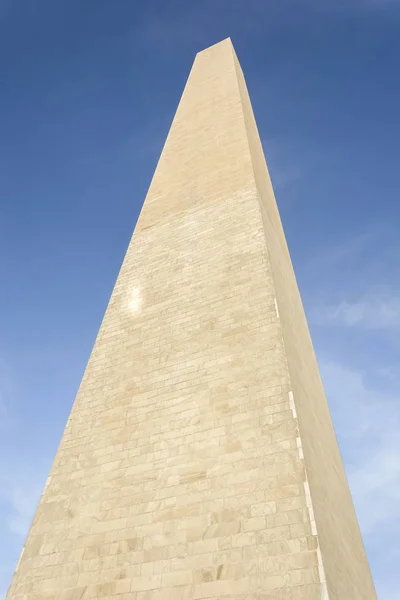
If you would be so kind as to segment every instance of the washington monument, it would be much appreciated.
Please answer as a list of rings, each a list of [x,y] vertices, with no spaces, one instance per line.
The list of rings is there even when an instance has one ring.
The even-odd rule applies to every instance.
[[[6,600],[84,600],[94,598],[113,600],[376,600],[376,595],[302,305],[243,74],[229,38],[197,54],[117,280],[9,590]]]

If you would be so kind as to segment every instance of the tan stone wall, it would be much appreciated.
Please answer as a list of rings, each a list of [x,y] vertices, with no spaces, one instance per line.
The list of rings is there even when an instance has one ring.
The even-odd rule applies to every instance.
[[[253,171],[254,149],[249,142],[232,45],[226,40],[197,56],[117,281],[47,483],[6,600],[77,600],[89,598],[117,598],[121,600],[218,599],[321,600],[325,591],[318,538],[310,513],[310,500],[291,391],[300,407],[300,386],[308,381],[294,382],[283,322],[285,290],[277,284],[276,263],[290,260],[277,246],[277,260],[271,259],[272,246],[266,234],[259,199],[260,190],[258,166]],[[373,593],[350,596],[329,584],[329,568],[324,563],[332,598],[374,598]],[[320,472],[307,464],[308,481],[327,489]],[[357,527],[353,513],[340,511],[325,520],[351,519],[350,532]],[[339,461],[339,493],[348,502],[347,486]],[[298,343],[311,346],[303,322]],[[303,439],[306,461],[314,445],[321,443]],[[330,418],[322,395],[318,396],[322,414]],[[321,532],[329,538],[330,527],[321,524]],[[324,516],[315,508],[317,527]],[[272,203],[263,205],[265,211],[276,210]],[[315,432],[304,427],[304,435],[312,437]],[[277,220],[273,228],[284,239]],[[357,569],[353,581],[359,585]]]

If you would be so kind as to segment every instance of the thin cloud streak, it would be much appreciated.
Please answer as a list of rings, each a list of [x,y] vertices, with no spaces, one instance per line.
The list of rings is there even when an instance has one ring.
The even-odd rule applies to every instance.
[[[322,363],[321,371],[336,430],[347,467],[350,484],[354,496],[358,516],[363,533],[368,535],[375,532],[384,524],[389,525],[392,520],[400,520],[400,443],[398,433],[400,426],[400,398],[395,394],[383,393],[374,389],[366,384],[363,374],[358,371],[333,362]]]
[[[384,330],[390,332],[398,331],[400,328],[400,296],[394,295],[383,295],[369,294],[354,302],[342,301],[336,305],[329,305],[315,310],[313,317],[316,323],[323,325],[336,325],[353,328],[356,327],[369,330]]]
[[[400,559],[400,550],[397,543],[400,517],[400,440],[398,433],[400,426],[400,392],[384,393],[368,384],[360,371],[333,361],[329,361],[321,363],[321,372],[341,450],[357,514],[373,573],[378,594],[379,600],[393,600],[398,598],[397,566]]]

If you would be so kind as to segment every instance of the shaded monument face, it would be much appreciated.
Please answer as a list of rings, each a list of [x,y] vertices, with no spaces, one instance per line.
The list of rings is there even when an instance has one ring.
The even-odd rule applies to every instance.
[[[127,600],[184,600],[188,599],[265,600],[375,600],[376,596],[347,483],[244,79],[229,39],[197,55],[107,309],[85,373],[6,600],[76,600],[96,598]]]

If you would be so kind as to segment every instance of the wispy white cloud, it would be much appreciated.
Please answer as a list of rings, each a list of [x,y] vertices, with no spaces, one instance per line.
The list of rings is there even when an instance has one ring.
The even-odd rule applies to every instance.
[[[44,479],[43,467],[31,461],[29,471],[25,466],[24,456],[17,456],[14,452],[10,452],[10,447],[16,448],[15,438],[22,434],[24,427],[23,419],[19,413],[19,391],[17,383],[17,378],[10,363],[2,357],[0,361],[0,541],[0,600],[4,598],[16,563],[31,522],[41,491]]]
[[[333,274],[350,264],[353,269],[356,267],[360,268],[362,264],[362,258],[369,252],[373,245],[380,242],[385,234],[381,227],[375,225],[369,227],[363,231],[353,232],[348,236],[338,239],[336,243],[327,247],[321,248],[321,251],[310,257],[307,263],[302,266],[304,274],[314,279],[322,274],[329,274],[331,278]],[[335,277],[335,284],[338,284]]]
[[[400,534],[400,440],[398,433],[400,426],[400,390],[395,393],[384,393],[368,384],[363,374],[359,371],[334,362],[321,363],[321,371],[334,423],[346,468],[359,522],[374,571],[379,600],[393,600],[398,598],[398,581],[394,575],[400,556],[400,548],[394,548],[391,553],[385,551],[384,564],[379,563],[382,559],[382,548],[389,549]],[[385,568],[392,577],[385,577]]]
[[[359,327],[371,330],[377,330],[398,331],[400,328],[400,295],[392,294],[372,294],[365,295],[355,302],[342,301],[335,305],[329,305],[314,310],[312,316],[317,323],[329,325],[342,325],[348,327]]]
[[[0,537],[2,544],[0,551],[0,600],[4,597],[21,550],[32,520],[42,490],[44,473],[42,469],[35,467],[29,473],[18,464],[11,464],[8,456],[7,465],[5,461],[0,463]]]
[[[400,398],[395,394],[384,393],[376,390],[367,385],[361,372],[333,363],[325,363],[321,369],[337,432],[343,444],[348,466],[349,477],[358,508],[358,512],[364,533],[368,533],[375,529],[379,523],[395,516],[400,519],[400,438],[398,434],[400,426]]]
[[[350,481],[357,504],[359,516],[365,535],[374,532],[382,524],[389,524],[400,520],[400,443],[392,436],[384,442],[381,438],[379,450],[369,461],[350,471]],[[382,438],[385,433],[382,429]]]
[[[7,586],[9,582],[11,576],[10,567],[11,566],[7,565],[0,564],[0,600],[4,600],[6,596],[7,590]]]
[[[394,364],[386,364],[385,366],[378,368],[376,372],[377,376],[381,377],[385,379],[393,385],[400,387],[400,363]]]
[[[9,509],[6,519],[6,524],[10,532],[15,534],[23,538],[27,535],[33,516],[36,507],[40,497],[41,491],[41,477],[39,481],[24,480],[23,482],[12,482],[7,492],[6,497]]]

